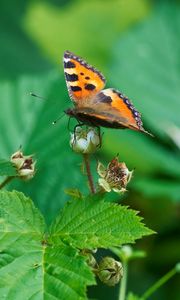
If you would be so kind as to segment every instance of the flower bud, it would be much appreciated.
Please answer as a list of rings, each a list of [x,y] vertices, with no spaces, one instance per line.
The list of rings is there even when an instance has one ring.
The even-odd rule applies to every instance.
[[[117,284],[123,276],[123,268],[121,262],[117,261],[114,259],[110,257],[106,257],[101,260],[97,273],[97,274],[100,280],[104,283],[109,286],[113,286]]]
[[[74,151],[78,153],[87,154],[94,153],[100,145],[100,138],[94,128],[91,128],[85,129],[81,127],[77,127],[74,133],[71,133],[70,144],[70,145]]]
[[[24,156],[22,151],[18,150],[18,151],[11,155],[11,161],[15,166],[18,172],[19,176],[20,177],[25,180],[29,180],[30,179],[34,176],[35,172],[35,167],[36,161],[33,161],[32,155],[26,156]]]
[[[81,252],[82,255],[86,256],[87,260],[87,264],[92,268],[96,268],[97,264],[96,260],[93,254],[96,253],[97,249],[92,250],[86,249],[82,249]]]
[[[129,171],[125,163],[123,162],[118,162],[118,158],[117,157],[111,160],[106,169],[103,164],[99,162],[98,164],[97,171],[100,177],[98,180],[99,185],[106,191],[109,192],[112,190],[115,192],[120,193],[126,191],[126,187],[132,176],[133,171]]]

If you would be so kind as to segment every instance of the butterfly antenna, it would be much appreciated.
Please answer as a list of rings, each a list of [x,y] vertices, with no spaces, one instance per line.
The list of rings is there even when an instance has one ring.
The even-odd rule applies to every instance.
[[[32,92],[30,92],[30,95],[37,98],[44,100],[47,100],[47,98],[42,97]],[[52,122],[53,125],[55,125],[61,118],[65,116],[64,112],[62,115],[57,118],[57,119]]]
[[[32,92],[30,92],[30,95],[37,98],[45,100],[47,100],[47,99],[36,94]]]
[[[61,118],[65,116],[64,112],[62,115],[57,118],[57,119],[52,122],[53,125],[55,125]]]

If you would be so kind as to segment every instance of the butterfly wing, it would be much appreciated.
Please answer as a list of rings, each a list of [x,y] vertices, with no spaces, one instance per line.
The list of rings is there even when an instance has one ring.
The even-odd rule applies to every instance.
[[[105,84],[105,79],[103,75],[96,69],[90,65],[85,61],[79,57],[68,51],[65,51],[64,56],[64,70],[68,91],[71,98],[76,105],[77,106],[83,106],[82,101],[83,102],[93,97],[103,89]]]
[[[117,90],[109,88],[101,91],[98,95],[91,99],[82,107],[78,109],[78,112],[84,114],[85,118],[92,119],[96,125],[114,128],[127,128],[132,129],[137,131],[141,131],[149,134],[143,127],[141,118],[141,114],[138,112],[129,99]]]

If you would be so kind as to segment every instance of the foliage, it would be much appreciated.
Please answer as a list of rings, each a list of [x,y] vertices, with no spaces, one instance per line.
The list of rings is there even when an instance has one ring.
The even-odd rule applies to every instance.
[[[86,299],[85,289],[87,285],[95,284],[94,276],[89,266],[86,263],[84,258],[75,247],[80,248],[106,247],[126,242],[133,242],[135,239],[153,233],[140,222],[140,218],[136,217],[134,212],[123,207],[117,208],[115,204],[103,203],[96,196],[96,199],[83,199],[79,198],[67,203],[65,207],[59,215],[56,221],[52,226],[49,235],[46,231],[45,223],[42,216],[31,200],[19,192],[6,192],[0,192],[0,269],[0,297],[8,300],[23,299],[44,299],[44,297],[51,299]],[[108,222],[111,218],[114,222]]]
[[[36,177],[27,182],[16,179],[6,187],[10,190],[15,189],[23,192],[32,199],[43,214],[48,225],[71,195],[77,197],[86,193],[87,188],[86,181],[80,171],[80,156],[73,155],[69,147],[69,134],[67,128],[67,118],[63,118],[55,127],[50,124],[71,104],[65,92],[66,88],[62,75],[62,66],[59,61],[63,51],[69,49],[82,56],[104,73],[110,86],[118,88],[133,100],[135,107],[142,112],[145,128],[154,133],[155,139],[134,132],[106,130],[103,136],[103,147],[96,157],[105,163],[119,152],[120,159],[125,160],[129,169],[135,168],[133,179],[129,186],[131,190],[120,198],[110,193],[104,198],[109,201],[122,201],[141,212],[149,226],[158,231],[158,235],[138,242],[139,248],[147,250],[147,258],[140,262],[140,266],[134,265],[130,268],[129,285],[136,292],[127,296],[132,300],[139,298],[134,294],[139,295],[150,280],[153,282],[173,266],[179,258],[180,244],[177,235],[179,228],[178,212],[180,167],[179,162],[179,81],[179,12],[179,1],[128,0],[124,1],[98,1],[64,0],[28,1],[16,0],[12,3],[2,0],[0,4],[0,39],[1,43],[0,56],[0,91],[1,95],[0,140],[1,150],[0,175],[15,176],[16,172],[9,160],[10,155],[22,145],[24,152],[34,154],[37,161]],[[165,289],[160,289],[152,299],[170,298],[179,299],[175,289],[180,285],[176,277]],[[90,290],[90,297],[101,299],[116,299],[116,289],[107,289],[98,285]],[[33,99],[27,94],[32,91],[44,97],[48,100]],[[69,251],[79,259],[79,251],[68,246]],[[35,263],[32,268],[32,273],[42,269]],[[59,63],[60,71],[51,70]],[[21,272],[18,263],[14,271]],[[27,267],[19,262],[23,271]],[[73,122],[69,126],[73,131]],[[67,249],[64,243],[61,249]],[[17,298],[21,299],[19,295],[16,289]],[[137,280],[133,280],[135,272]],[[67,190],[67,196],[62,192]]]
[[[34,200],[38,205],[46,216],[48,223],[52,219],[59,208],[63,206],[68,197],[62,192],[65,189],[69,188],[69,174],[71,174],[71,188],[80,188],[83,177],[79,171],[80,170],[79,163],[80,159],[74,155],[69,147],[69,133],[67,127],[67,118],[65,117],[56,125],[52,125],[52,121],[61,114],[66,102],[67,94],[65,96],[65,86],[64,79],[60,79],[60,74],[56,72],[52,72],[41,77],[25,77],[13,83],[8,82],[0,84],[0,90],[2,97],[1,101],[2,107],[0,144],[1,142],[1,155],[4,157],[10,157],[17,149],[21,144],[24,153],[34,153],[37,160],[37,166],[36,179],[26,183],[17,181],[14,182],[11,187],[24,192]],[[48,100],[43,100],[32,97],[28,94],[32,91],[37,91],[41,96],[45,96]],[[51,201],[51,194],[58,197],[58,201]],[[5,130],[5,123],[8,123],[8,131]],[[63,171],[69,169],[69,173]],[[61,105],[59,102],[59,97],[61,100]],[[85,191],[86,187],[81,191]]]
[[[111,78],[114,85],[120,86],[123,92],[133,99],[135,104],[143,114],[143,118],[145,121],[145,127],[149,128],[154,133],[155,137],[153,141],[142,135],[136,136],[131,133],[127,135],[123,133],[120,140],[117,137],[118,133],[115,132],[109,135],[115,142],[113,150],[121,149],[121,155],[133,166],[138,166],[141,183],[136,185],[136,178],[133,187],[137,190],[146,193],[147,189],[149,196],[161,195],[164,196],[165,192],[161,185],[168,187],[168,194],[169,198],[177,200],[179,193],[178,189],[180,174],[180,156],[175,143],[173,143],[173,130],[174,126],[180,129],[180,120],[176,113],[179,108],[179,100],[180,95],[179,82],[179,55],[180,43],[177,37],[180,30],[179,21],[180,15],[180,11],[176,5],[166,5],[159,5],[157,10],[145,21],[128,33],[118,42],[114,52],[114,62],[111,71]],[[106,148],[109,153],[112,152],[110,148],[111,143],[107,141]],[[153,179],[144,178],[145,173],[149,175]],[[134,152],[130,154],[132,148]]]
[[[29,10],[25,16],[24,21],[27,34],[34,39],[52,61],[57,63],[65,50],[70,50],[76,52],[85,57],[89,57],[98,66],[104,69],[111,56],[111,50],[117,36],[126,28],[146,15],[149,9],[149,4],[141,0],[128,0],[124,1],[114,0],[106,0],[106,2],[100,0],[92,1],[86,1],[76,0],[66,9],[58,9],[50,3],[34,2],[29,6]],[[88,12],[92,15],[89,21],[87,18],[89,16]],[[131,10],[134,5],[137,10]],[[110,22],[106,20],[111,20]]]
[[[85,262],[85,259],[79,255],[77,250],[58,241],[58,243],[49,244],[45,234],[45,225],[43,217],[35,207],[32,201],[21,193],[17,192],[0,192],[0,213],[1,217],[0,236],[0,280],[0,297],[4,299],[42,299],[46,298],[51,299],[85,299],[85,289],[86,285],[95,283],[93,276]]]
[[[75,199],[70,203],[68,203],[59,215],[51,229],[51,237],[59,238],[81,249],[86,248],[92,249],[95,248],[107,248],[114,245],[119,246],[125,243],[133,243],[137,239],[145,235],[153,234],[153,232],[140,223],[141,219],[133,210],[127,209],[127,207],[109,203],[102,200],[102,196],[98,196],[96,197],[90,197],[83,199]]]

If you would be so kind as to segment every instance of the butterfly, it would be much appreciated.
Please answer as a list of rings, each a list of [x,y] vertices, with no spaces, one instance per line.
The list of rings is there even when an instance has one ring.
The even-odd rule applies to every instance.
[[[95,68],[87,63],[85,60],[69,51],[65,51],[63,61],[64,59],[64,70],[66,82],[70,98],[71,98],[74,103],[74,107],[70,108],[65,111],[66,114],[77,119],[82,124],[98,127],[102,126],[103,127],[122,129],[128,128],[137,131],[143,132],[152,135],[144,129],[140,114],[129,99],[116,89],[112,88],[103,89],[105,85],[106,81],[105,77]]]

